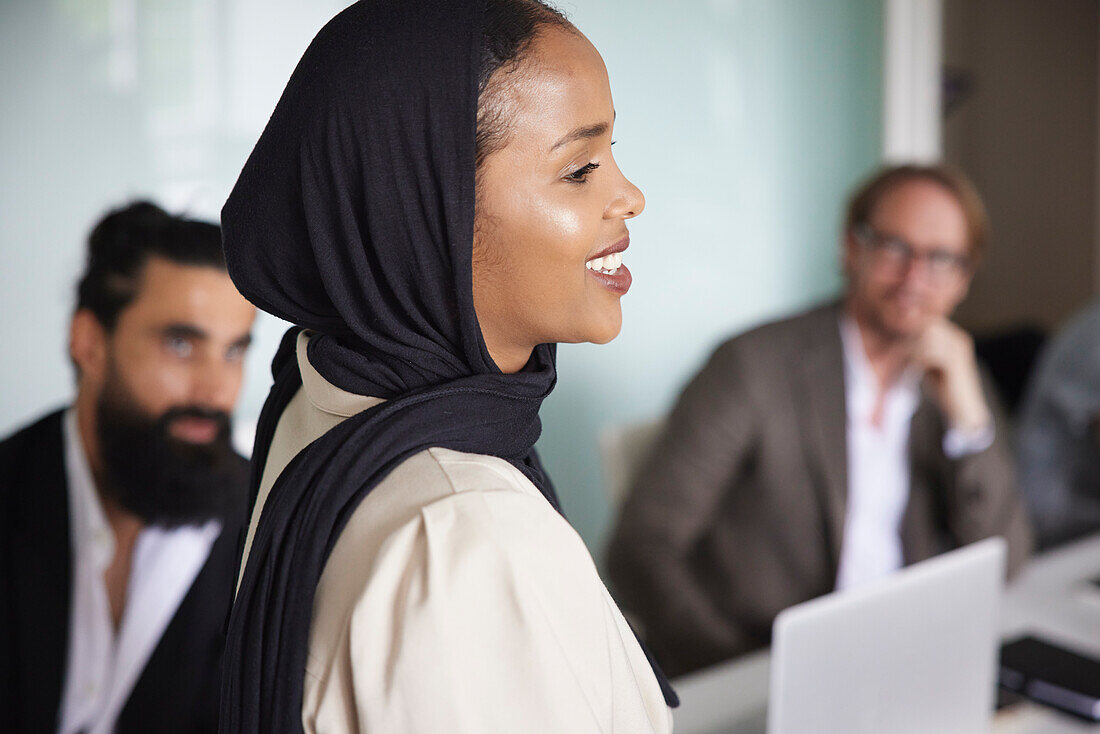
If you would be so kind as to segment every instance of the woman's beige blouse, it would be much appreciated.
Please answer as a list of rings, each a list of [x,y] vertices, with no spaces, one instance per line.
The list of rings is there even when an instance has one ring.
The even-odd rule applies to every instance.
[[[526,477],[503,459],[432,448],[404,461],[362,501],[339,537],[317,586],[304,687],[303,724],[306,732],[367,732],[385,734],[499,734],[670,733],[672,717],[644,654],[604,586],[581,539]],[[342,420],[380,401],[342,391],[326,381],[307,363],[304,334],[297,343],[303,386],[288,405],[276,429],[245,548],[246,557],[260,511],[273,481],[299,450]]]

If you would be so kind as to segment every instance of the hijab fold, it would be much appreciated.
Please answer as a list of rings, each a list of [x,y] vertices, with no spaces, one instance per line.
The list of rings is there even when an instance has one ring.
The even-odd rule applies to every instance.
[[[376,0],[354,4],[326,24],[307,49],[221,212],[227,265],[237,288],[257,306],[296,325],[284,338],[273,363],[274,384],[259,419],[251,480],[253,507],[277,421],[302,382],[293,347],[302,327],[315,332],[306,351],[311,365],[329,382],[347,391],[387,401],[347,419],[305,448],[290,462],[269,491],[254,537],[229,623],[224,669],[220,732],[300,732],[304,672],[315,589],[335,540],[362,499],[401,462],[426,448],[437,447],[501,457],[524,473],[560,513],[560,503],[532,448],[542,429],[537,411],[556,380],[554,346],[540,345],[522,372],[504,376],[488,355],[473,307],[472,278],[477,82],[484,0]],[[675,706],[675,695],[654,664],[667,700]]]

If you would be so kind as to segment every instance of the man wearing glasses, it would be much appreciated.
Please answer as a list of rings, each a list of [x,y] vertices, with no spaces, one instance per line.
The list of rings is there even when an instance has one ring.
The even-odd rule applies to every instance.
[[[842,243],[846,288],[841,300],[751,331],[722,344],[682,394],[655,449],[637,475],[610,546],[609,571],[622,603],[639,618],[652,648],[669,675],[679,675],[768,644],[772,620],[784,608],[834,590],[855,587],[946,550],[993,535],[1008,539],[1011,570],[1019,567],[1031,549],[1031,532],[1016,486],[996,403],[978,368],[971,337],[948,318],[965,295],[986,247],[987,223],[980,197],[961,173],[945,166],[904,166],[883,170],[861,186],[848,205]]]

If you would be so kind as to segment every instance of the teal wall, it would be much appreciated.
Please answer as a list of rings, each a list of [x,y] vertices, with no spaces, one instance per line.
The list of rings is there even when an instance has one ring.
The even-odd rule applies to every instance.
[[[609,66],[618,112],[616,157],[648,197],[647,211],[634,223],[628,259],[636,283],[624,301],[623,334],[609,346],[569,345],[560,348],[560,386],[545,407],[542,449],[569,514],[585,539],[598,554],[610,519],[602,488],[596,438],[600,427],[660,414],[718,339],[733,331],[835,292],[838,284],[835,233],[842,193],[875,162],[880,146],[882,0],[577,0],[561,5],[601,50]],[[19,346],[19,359],[0,359],[0,435],[71,396],[72,377],[65,353],[67,324],[86,231],[105,206],[136,195],[153,196],[175,208],[214,218],[303,49],[317,29],[345,3],[337,0],[0,0],[0,67],[11,72],[0,76],[0,307],[0,343]],[[269,317],[260,321],[238,416],[242,423],[256,418],[270,383],[267,365],[283,326]]]
[[[724,0],[677,3],[645,0],[630,3],[580,2],[563,6],[602,53],[608,66],[618,115],[615,153],[621,168],[647,194],[647,210],[632,223],[632,240],[626,259],[635,283],[623,301],[624,327],[620,337],[609,345],[563,345],[559,350],[559,386],[543,408],[544,432],[539,447],[575,526],[599,558],[612,519],[603,491],[597,436],[601,427],[655,417],[670,408],[680,388],[721,339],[748,326],[836,293],[840,283],[837,238],[842,201],[853,183],[877,163],[881,147],[882,3],[869,0]]]

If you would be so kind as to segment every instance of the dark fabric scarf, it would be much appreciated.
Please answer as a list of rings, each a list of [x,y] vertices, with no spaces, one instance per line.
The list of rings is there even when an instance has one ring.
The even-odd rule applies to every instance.
[[[532,447],[542,430],[537,411],[556,381],[553,345],[539,346],[522,372],[504,376],[487,353],[473,307],[471,250],[473,235],[477,72],[484,0],[376,0],[354,4],[327,24],[306,50],[222,212],[228,271],[241,292],[260,308],[311,331],[308,360],[329,382],[352,393],[387,398],[384,403],[345,420],[299,453],[280,475],[267,497],[228,625],[220,732],[300,732],[304,672],[316,585],[336,539],[363,497],[405,459],[429,446],[503,457],[525,474],[559,512],[561,507]],[[272,365],[275,381],[258,423],[251,485],[253,506],[277,421],[302,382],[294,353],[298,327],[288,331]],[[654,663],[667,702],[676,706],[677,698]]]

